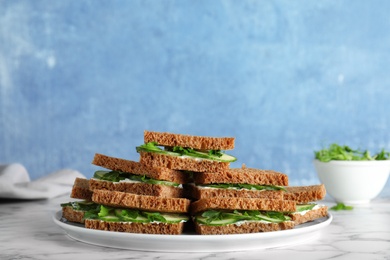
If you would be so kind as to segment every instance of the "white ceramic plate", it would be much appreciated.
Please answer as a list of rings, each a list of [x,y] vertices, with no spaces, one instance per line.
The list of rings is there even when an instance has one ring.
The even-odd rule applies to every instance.
[[[82,224],[69,222],[62,218],[62,213],[59,211],[53,215],[53,221],[65,231],[69,237],[82,242],[95,245],[116,248],[145,251],[174,252],[222,252],[261,249],[291,245],[304,242],[312,239],[318,235],[321,230],[330,224],[333,218],[331,214],[324,218],[318,219],[314,221],[297,226],[293,229],[280,231],[245,234],[219,235],[199,235],[193,234],[171,235],[161,235],[139,234],[104,231],[84,228]]]

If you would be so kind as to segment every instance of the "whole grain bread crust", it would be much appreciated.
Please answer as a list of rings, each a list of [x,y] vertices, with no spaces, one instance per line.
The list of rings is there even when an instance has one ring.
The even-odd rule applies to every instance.
[[[239,225],[232,224],[221,226],[215,226],[203,225],[195,222],[195,229],[197,234],[204,235],[212,235],[235,234],[255,233],[264,232],[269,232],[274,231],[285,230],[294,228],[295,224],[293,221],[285,221],[287,222],[275,223],[251,222],[243,223]]]
[[[121,222],[108,222],[99,220],[87,219],[85,221],[85,227],[91,229],[110,231],[122,232],[135,233],[152,234],[156,234],[177,235],[182,234],[184,224],[183,222],[177,223],[143,223]]]
[[[69,206],[64,206],[66,207],[62,207],[62,216],[67,220],[71,222],[84,223],[84,211],[76,210]]]
[[[118,191],[128,193],[132,193],[142,195],[165,197],[179,198],[184,197],[184,192],[183,188],[157,184],[140,183],[120,182],[114,182],[95,179],[89,179],[89,188],[91,191],[98,190],[103,190]]]
[[[288,192],[285,192],[283,196],[285,200],[292,200],[299,204],[304,204],[313,201],[321,200],[325,198],[326,192],[325,186],[322,184],[318,185],[302,186],[293,186],[285,187],[287,191]]]
[[[256,198],[228,198],[214,197],[212,198],[201,199],[196,201],[191,204],[191,213],[194,214],[207,210],[211,209],[224,210],[253,210],[268,211],[291,212],[296,212],[296,204],[294,201],[280,200],[271,200]]]
[[[96,203],[114,207],[121,207],[137,209],[149,211],[185,213],[189,211],[190,200],[183,198],[170,198],[153,196],[132,194],[123,192],[102,190],[94,190],[92,198],[92,201]]]
[[[225,171],[217,173],[213,172],[206,172],[194,174],[193,178],[195,183],[200,184],[223,183],[239,183],[252,184],[267,185],[271,185],[288,186],[288,176],[285,174],[271,170],[266,170],[250,168],[232,168]]]
[[[191,198],[198,199],[202,199],[214,197],[237,198],[256,198],[271,199],[275,199],[282,200],[284,191],[255,190],[251,190],[243,189],[239,190],[233,189],[209,188],[205,188],[199,187],[195,185],[187,185],[186,188],[190,194]]]
[[[71,191],[70,197],[72,198],[88,200],[91,200],[92,196],[92,191],[89,190],[89,180],[83,178],[79,178],[77,177],[74,182],[74,184]]]
[[[189,176],[182,172],[162,167],[151,167],[146,165],[139,162],[118,158],[96,153],[93,159],[92,164],[106,168],[111,170],[125,172],[140,175],[144,175],[154,179],[163,180],[169,181],[181,184],[189,182]]]
[[[234,148],[235,137],[215,137],[197,136],[191,135],[177,134],[165,132],[157,132],[144,130],[144,143],[152,142],[156,142],[162,146],[171,146],[169,147],[178,146],[185,147],[202,150],[230,150]]]
[[[172,156],[164,154],[145,152],[140,152],[140,162],[143,164],[154,167],[164,167],[177,170],[184,170],[198,172],[203,172],[207,171],[216,172],[220,172],[229,169],[230,163],[226,162],[221,162],[209,160],[199,160],[191,158],[184,158],[176,156]]]
[[[292,219],[295,223],[297,225],[311,221],[324,217],[326,217],[328,213],[328,208],[325,206],[320,207],[320,208],[308,211],[308,212],[303,215],[302,215],[298,213],[291,214],[291,217]]]

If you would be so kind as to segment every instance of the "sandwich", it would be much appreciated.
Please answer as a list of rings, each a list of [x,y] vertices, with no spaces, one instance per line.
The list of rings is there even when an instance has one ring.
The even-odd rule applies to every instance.
[[[295,223],[297,225],[312,221],[320,218],[328,216],[328,207],[317,203],[316,202],[321,200],[325,198],[326,194],[326,190],[324,184],[319,185],[301,186],[291,186],[285,187],[286,191],[283,195],[283,200],[287,200],[296,201],[298,210],[290,215],[291,218]]]
[[[184,228],[184,224],[189,220],[188,209],[189,211],[190,200],[183,198],[172,198],[143,195],[105,190],[94,190],[92,196],[91,201],[86,200],[69,202],[61,204],[63,217],[68,221],[73,222],[83,223],[86,228],[100,230],[135,233],[156,234],[168,234],[172,235],[181,234]]]
[[[136,147],[136,151],[140,154],[140,163],[154,167],[163,167],[178,170],[197,172],[220,172],[229,169],[230,163],[236,161],[235,157],[227,154],[223,151],[234,149],[234,144],[235,138],[231,137],[211,137],[187,135],[161,132],[144,131],[144,144]]]
[[[316,204],[326,196],[325,185],[299,186],[288,186],[288,178],[285,174],[271,170],[265,170],[250,168],[230,168],[230,163],[236,161],[235,157],[223,152],[234,149],[234,137],[211,137],[144,131],[144,143],[135,149],[140,155],[139,162],[118,158],[96,153],[91,164],[105,168],[97,170],[91,179],[76,178],[71,193],[70,197],[79,200],[61,204],[63,218],[71,222],[81,223],[85,228],[110,231],[151,234],[164,234],[175,235],[182,234],[184,227],[191,221],[196,233],[201,235],[238,234],[277,231],[291,229],[301,224],[327,216],[327,206]]]
[[[283,199],[283,195],[286,190],[284,186],[288,186],[288,176],[278,172],[270,170],[263,170],[251,168],[247,168],[243,166],[242,168],[232,168],[219,173],[210,172],[196,173],[193,174],[193,183],[189,184],[187,189],[188,189],[191,197],[195,199],[199,199],[215,197],[227,197],[254,198]]]
[[[89,188],[89,181],[86,179],[77,177],[74,182],[71,192],[70,197],[78,200],[73,201],[66,203],[61,204],[62,211],[62,215],[67,221],[80,223],[84,223],[84,215],[86,211],[94,211],[98,212],[99,206],[92,202],[92,192]]]
[[[79,201],[72,201],[67,203],[63,203],[61,204],[62,210],[62,217],[68,221],[71,222],[81,223],[84,224],[85,220],[85,213],[87,212],[91,213],[98,214],[100,210],[100,205],[97,204],[91,201],[85,200],[81,200]]]
[[[75,179],[70,197],[81,200],[61,204],[63,217],[70,222],[83,223],[86,228],[102,230],[137,233],[158,234],[181,234],[185,223],[189,220],[188,212],[190,200],[182,198],[183,192],[182,184],[187,183],[189,179],[189,175],[183,172],[160,167],[149,167],[133,161],[112,157],[100,154],[95,154],[92,164],[106,168],[109,170],[100,170],[95,172],[94,177],[88,180],[79,178]]]
[[[96,215],[96,211],[87,211],[84,216],[85,222],[85,227],[91,229],[133,233],[156,234],[162,234],[177,235],[182,233],[184,228],[184,223],[188,221],[188,214],[190,200],[183,198],[173,198],[142,195],[135,194],[116,191],[100,190],[94,190],[92,198],[92,201],[100,206],[100,210]]]
[[[256,198],[267,199],[268,201],[277,200],[291,201],[296,204],[296,210],[289,212],[285,211],[285,215],[296,225],[302,224],[311,221],[327,216],[327,206],[312,203],[324,199],[326,192],[324,185],[298,186],[288,186],[288,177],[284,174],[270,170],[265,170],[242,167],[230,169],[221,173],[194,173],[193,178],[193,183],[188,185],[190,196],[195,199],[206,201],[211,198],[231,198],[232,200],[244,198]]]
[[[240,234],[247,233],[267,232],[290,229],[294,228],[295,224],[291,219],[289,213],[296,211],[296,203],[292,201],[273,199],[274,200],[255,198],[231,198],[213,197],[206,199],[201,199],[196,201],[191,204],[191,213],[195,228],[196,233],[202,235]]]
[[[184,197],[183,184],[188,183],[190,179],[190,175],[184,172],[161,167],[150,167],[134,161],[112,157],[96,153],[93,159],[92,164],[103,167],[110,170],[99,170],[95,172],[93,177],[89,181],[89,188],[91,191],[98,190],[105,190],[118,191],[143,195],[167,197]]]

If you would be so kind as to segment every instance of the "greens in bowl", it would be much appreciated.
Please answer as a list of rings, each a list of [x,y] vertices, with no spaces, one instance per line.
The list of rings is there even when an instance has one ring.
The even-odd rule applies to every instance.
[[[315,152],[315,159],[316,159],[322,162],[328,162],[333,160],[348,161],[361,161],[384,160],[390,160],[390,152],[386,151],[383,148],[380,152],[373,155],[368,150],[362,151],[356,149],[352,149],[348,146],[344,145],[339,145],[333,142],[329,147]]]

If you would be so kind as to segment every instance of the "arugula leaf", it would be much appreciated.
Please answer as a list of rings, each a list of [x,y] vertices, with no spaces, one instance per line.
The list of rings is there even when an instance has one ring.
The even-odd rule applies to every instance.
[[[158,222],[166,222],[166,219],[158,212],[145,212],[147,211],[143,212],[143,215],[151,222],[157,221]]]
[[[98,213],[100,211],[95,211],[89,210],[90,211],[86,211],[84,214],[83,220],[84,219],[97,219],[99,218]]]
[[[336,205],[330,208],[330,210],[338,211],[341,210],[352,210],[353,208],[353,206],[348,206],[343,203],[337,203]]]
[[[390,156],[390,152],[386,152],[384,149],[379,153],[372,156],[368,150],[364,151],[356,150],[352,149],[348,146],[345,145],[343,146],[333,143],[329,147],[315,152],[315,159],[324,162],[328,162],[332,160],[352,160],[356,161],[369,160],[388,160]]]
[[[178,146],[174,146],[172,149],[172,151],[181,155],[189,155],[189,156],[194,153],[194,149],[189,148],[185,148]]]
[[[115,215],[121,219],[123,220],[128,219],[136,219],[140,214],[141,213],[137,210],[123,209],[118,209],[116,210],[115,211]]]
[[[265,214],[268,218],[273,218],[271,219],[279,220],[281,222],[289,220],[291,220],[291,218],[290,217],[286,215],[281,212],[271,211],[266,211]]]
[[[94,178],[102,180],[110,181],[114,182],[118,182],[125,179],[126,178],[126,174],[118,171],[98,171],[94,173]]]
[[[104,217],[109,215],[113,209],[112,208],[107,206],[101,205],[100,208],[100,212],[98,214],[99,217]]]
[[[223,218],[222,213],[221,211],[211,210],[209,210],[204,212],[200,215],[205,218],[206,218],[206,223],[209,224],[212,222],[216,220],[219,220]]]
[[[148,143],[140,145],[141,146],[136,147],[136,151],[138,152],[142,151],[151,152],[157,152],[164,153],[164,150],[157,146],[159,144],[155,142],[148,142]]]
[[[214,156],[221,157],[223,156],[223,154],[221,150],[209,150],[208,153],[210,156]]]
[[[69,206],[73,208],[71,209],[83,211],[94,210],[99,210],[100,208],[101,207],[97,204],[93,202],[89,201],[75,201],[66,203],[59,204],[62,206],[60,207],[65,207]]]
[[[381,151],[382,152],[380,152],[376,155],[374,157],[375,160],[386,160],[390,159],[390,152],[386,152],[383,148]]]

